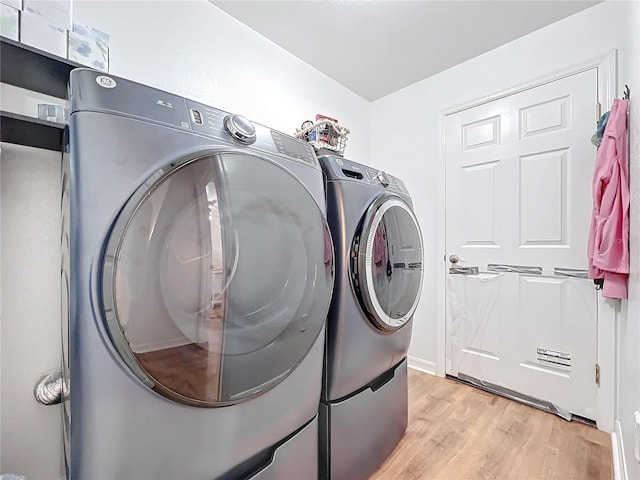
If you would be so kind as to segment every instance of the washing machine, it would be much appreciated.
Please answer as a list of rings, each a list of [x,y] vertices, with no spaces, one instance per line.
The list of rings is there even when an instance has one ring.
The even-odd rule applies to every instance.
[[[236,115],[162,91],[88,69],[73,70],[69,88],[71,112],[63,161],[62,295],[63,301],[64,444],[66,475],[71,480],[180,479],[308,479],[317,477],[318,406],[321,390],[325,322],[333,286],[333,253],[325,216],[323,175],[314,152],[307,144]]]
[[[407,352],[411,337],[412,318],[420,297],[423,275],[422,237],[407,189],[400,179],[364,165],[336,156],[320,156],[319,161],[326,175],[327,214],[333,239],[336,262],[336,281],[327,324],[322,399],[320,406],[320,477],[334,480],[367,479],[393,450],[403,435],[407,424]]]

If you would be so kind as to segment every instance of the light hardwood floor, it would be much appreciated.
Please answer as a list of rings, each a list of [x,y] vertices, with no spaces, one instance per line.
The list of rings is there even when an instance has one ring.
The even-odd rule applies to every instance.
[[[556,416],[451,380],[435,377],[409,369],[409,421],[405,437],[370,480],[457,480],[466,479],[533,480],[546,479],[569,480],[612,479],[610,435],[591,427],[574,422],[568,422]]]

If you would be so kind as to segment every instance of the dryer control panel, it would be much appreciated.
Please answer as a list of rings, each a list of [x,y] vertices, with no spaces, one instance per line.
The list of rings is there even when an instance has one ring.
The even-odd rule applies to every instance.
[[[307,143],[285,134],[256,123],[251,122],[244,117],[213,108],[190,100],[186,100],[188,110],[191,123],[191,129],[195,132],[227,141],[232,140],[239,146],[250,146],[267,152],[285,155],[294,160],[301,161],[310,165],[319,166],[312,147]]]
[[[88,69],[73,70],[70,79],[71,84],[70,109],[72,114],[79,111],[89,111],[116,114],[148,121],[189,132],[193,132],[218,139],[229,146],[256,149],[275,154],[284,155],[292,160],[319,167],[315,152],[310,145],[293,137],[253,122],[243,117],[157,89],[128,80]]]

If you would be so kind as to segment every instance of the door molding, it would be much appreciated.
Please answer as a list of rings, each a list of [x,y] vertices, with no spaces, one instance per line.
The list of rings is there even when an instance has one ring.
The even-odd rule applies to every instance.
[[[611,433],[612,451],[613,476],[614,480],[629,480],[625,459],[625,452],[622,433],[622,428],[620,422],[616,420],[615,423],[615,431]]]
[[[434,265],[436,265],[436,369],[436,376],[446,376],[446,299],[447,295],[446,228],[446,172],[445,123],[447,117],[456,113],[593,69],[597,69],[597,97],[603,112],[609,110],[617,91],[617,50],[613,49],[599,56],[569,66],[510,88],[442,110],[438,113],[438,159],[436,167],[437,188],[436,193],[436,233],[437,231]],[[615,325],[620,301],[605,300],[598,294],[598,311],[597,356],[601,374],[601,382],[596,394],[596,420],[599,429],[609,432],[614,432],[615,378]],[[594,104],[594,129],[596,121]]]

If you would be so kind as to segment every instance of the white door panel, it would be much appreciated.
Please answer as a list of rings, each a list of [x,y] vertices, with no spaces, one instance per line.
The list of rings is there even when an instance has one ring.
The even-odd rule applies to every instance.
[[[512,354],[509,350],[513,347],[512,343],[502,341],[504,332],[508,330],[511,319],[509,315],[513,297],[505,283],[505,274],[481,273],[477,275],[449,275],[450,309],[450,321],[449,336],[451,357],[449,373],[456,376],[461,373],[498,385],[504,385],[504,380],[510,373],[504,369],[509,365],[506,361]]]
[[[591,210],[591,180],[595,151],[589,140],[595,127],[594,110],[597,94],[597,71],[593,69],[447,116],[445,125],[446,145],[446,221],[447,255],[457,254],[461,260],[457,267],[478,267],[481,273],[474,275],[449,274],[447,316],[447,373],[454,375],[461,373],[553,403],[576,414],[593,418],[596,388],[594,377],[597,326],[595,290],[589,280],[553,275],[556,268],[587,269],[586,242]],[[518,267],[537,267],[528,270]]]
[[[552,401],[566,410],[590,418],[595,418],[595,405],[596,385],[594,377],[596,335],[597,331],[596,294],[591,281],[584,279],[565,278],[541,276],[520,276],[520,299],[517,320],[517,345],[515,361],[519,368],[514,378],[515,390],[534,397]],[[554,392],[553,398],[548,396],[549,390]]]

